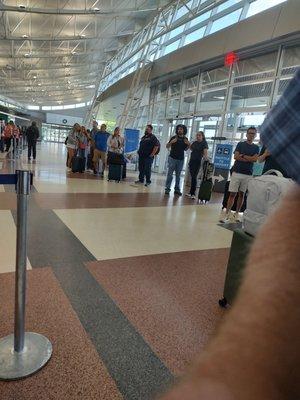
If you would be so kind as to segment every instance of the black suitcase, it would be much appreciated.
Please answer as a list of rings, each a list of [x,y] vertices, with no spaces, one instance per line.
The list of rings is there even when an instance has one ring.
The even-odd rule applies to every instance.
[[[81,157],[77,155],[75,155],[72,160],[72,172],[75,173],[80,172],[78,173],[83,173],[85,169],[85,161],[86,161],[85,157]]]
[[[222,204],[222,208],[226,208],[229,195],[229,187],[230,181],[227,181],[225,185],[225,189]],[[244,212],[247,206],[247,193],[245,193],[243,205],[242,206],[240,212]],[[237,203],[237,197],[236,195],[235,201],[231,210],[234,211],[236,211]]]
[[[254,238],[246,233],[240,229],[236,229],[233,234],[229,257],[228,261],[225,281],[223,294],[223,298],[219,300],[219,304],[221,307],[225,307],[228,305],[232,305],[235,298],[238,292],[241,282],[243,278],[244,271],[247,261],[247,257],[249,253]]]
[[[124,166],[119,164],[109,164],[108,169],[108,180],[114,180],[118,182],[120,182],[123,178],[123,172]]]
[[[205,160],[202,165],[202,179],[199,190],[198,196],[198,200],[208,202],[211,198],[213,185],[212,178],[214,170],[214,164],[206,160]]]
[[[213,185],[212,180],[205,180],[207,181],[202,181],[199,189],[198,198],[201,201],[206,201],[204,202],[210,201],[212,192],[212,189]]]
[[[92,162],[93,158],[93,154],[89,153],[87,157],[87,169],[93,170],[94,169],[93,160]]]

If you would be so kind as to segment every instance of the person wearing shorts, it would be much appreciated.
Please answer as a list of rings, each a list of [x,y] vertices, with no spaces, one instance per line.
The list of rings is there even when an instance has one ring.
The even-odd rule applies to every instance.
[[[94,174],[98,174],[98,170],[99,160],[103,161],[102,162],[102,169],[101,174],[102,178],[104,175],[104,171],[106,167],[107,159],[107,141],[110,135],[106,130],[106,125],[102,123],[100,130],[95,133],[94,138],[94,151],[93,156],[94,170]]]
[[[253,171],[253,163],[257,161],[259,153],[259,146],[253,143],[257,133],[256,127],[250,127],[247,131],[247,140],[237,144],[234,154],[235,163],[234,163],[232,171],[233,171],[230,182],[229,189],[229,195],[226,208],[226,212],[221,214],[220,222],[232,222],[234,223],[239,222],[239,213],[244,201],[244,196],[248,186],[248,182],[252,175]],[[235,201],[236,195],[238,195],[236,211],[234,215],[232,215],[231,210]]]

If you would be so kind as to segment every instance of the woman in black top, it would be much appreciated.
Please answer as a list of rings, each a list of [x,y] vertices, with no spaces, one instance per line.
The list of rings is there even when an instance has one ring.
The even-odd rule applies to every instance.
[[[206,159],[208,156],[208,146],[206,141],[205,136],[203,131],[199,131],[196,135],[196,140],[190,145],[191,153],[189,164],[189,169],[191,177],[191,183],[190,192],[185,195],[195,200],[195,194],[197,183],[197,177],[200,169],[202,158],[203,157]]]

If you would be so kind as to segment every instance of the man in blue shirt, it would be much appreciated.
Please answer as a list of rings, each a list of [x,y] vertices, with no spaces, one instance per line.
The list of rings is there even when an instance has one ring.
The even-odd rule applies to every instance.
[[[99,160],[103,161],[102,162],[102,167],[101,176],[104,177],[104,171],[106,167],[107,159],[107,142],[108,138],[110,135],[106,130],[106,124],[102,124],[100,128],[100,130],[95,132],[93,141],[94,145],[94,153],[93,157],[94,169],[94,174],[98,174],[98,168]]]
[[[250,127],[247,131],[247,140],[237,144],[234,154],[235,164],[234,162],[232,176],[230,181],[229,190],[230,194],[227,202],[226,213],[221,215],[220,222],[239,222],[239,212],[242,206],[244,200],[244,196],[247,189],[249,179],[252,175],[253,171],[253,163],[257,161],[259,153],[259,146],[253,143],[257,133],[256,127]],[[238,197],[236,211],[232,217],[231,213],[231,209],[234,203],[237,193]]]
[[[138,151],[139,159],[139,165],[138,163],[139,171],[139,179],[134,183],[139,184],[143,184],[146,177],[145,187],[148,187],[151,183],[151,169],[153,161],[155,156],[159,150],[160,145],[158,140],[155,135],[152,134],[153,128],[149,123],[146,127],[144,136],[141,138],[139,147]]]

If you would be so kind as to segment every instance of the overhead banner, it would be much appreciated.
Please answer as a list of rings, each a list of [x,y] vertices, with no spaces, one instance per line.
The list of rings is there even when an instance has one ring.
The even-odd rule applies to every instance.
[[[124,137],[125,135],[125,154],[126,156],[130,155],[134,155],[137,152],[139,144],[140,131],[136,129],[133,129],[127,128],[126,127]]]
[[[231,166],[231,162],[233,149],[233,145],[229,144],[217,144],[215,153],[214,162],[215,167],[227,170],[229,170]]]

